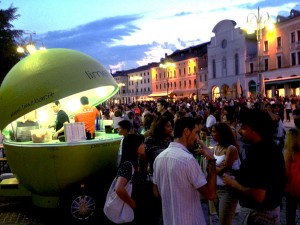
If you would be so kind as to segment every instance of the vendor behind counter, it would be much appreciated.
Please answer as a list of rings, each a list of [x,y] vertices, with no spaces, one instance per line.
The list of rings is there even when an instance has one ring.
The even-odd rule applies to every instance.
[[[95,124],[96,118],[100,116],[100,112],[98,111],[96,107],[92,106],[89,105],[89,101],[88,97],[84,96],[83,95],[80,99],[81,106],[80,110],[76,113],[74,118],[75,120],[75,122],[84,122],[85,126],[86,136],[87,140],[94,139],[95,137]]]

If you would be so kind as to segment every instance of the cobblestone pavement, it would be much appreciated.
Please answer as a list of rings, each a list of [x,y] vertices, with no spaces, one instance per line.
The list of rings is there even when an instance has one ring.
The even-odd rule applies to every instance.
[[[18,199],[5,200],[0,202],[0,224],[11,225],[45,225],[68,224],[72,224],[68,221],[65,221],[60,211],[56,209],[43,209],[33,206],[30,199],[22,199],[18,198]],[[218,218],[216,214],[209,216],[208,207],[207,203],[204,202],[202,205],[205,217],[208,225],[218,225]],[[285,225],[285,198],[283,198],[281,210],[281,225]],[[300,225],[300,209],[298,205],[297,216],[297,225]],[[238,214],[236,214],[232,225],[238,225]],[[107,221],[99,221],[94,224],[100,225],[107,225]]]
[[[216,214],[209,216],[208,206],[205,202],[205,204],[202,204],[203,210],[206,217],[206,221],[208,225],[219,225],[219,223],[218,218]],[[281,225],[285,225],[286,223],[286,218],[285,213],[286,211],[285,198],[283,198],[282,202],[280,220],[281,218]],[[297,214],[296,225],[300,225],[300,207],[298,204]],[[238,213],[237,213],[232,224],[233,225],[239,225],[238,222]]]
[[[30,198],[7,198],[1,199],[0,208],[0,224],[11,225],[51,225],[58,224],[60,220],[59,218],[62,218],[58,210],[48,209],[43,209],[33,206]]]

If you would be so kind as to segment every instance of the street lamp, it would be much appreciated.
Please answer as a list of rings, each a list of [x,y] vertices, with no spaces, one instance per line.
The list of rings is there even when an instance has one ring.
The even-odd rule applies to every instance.
[[[137,101],[137,97],[138,93],[137,95],[138,89],[138,81],[143,79],[141,78],[143,77],[138,76],[134,76],[130,78],[130,80],[135,81],[136,81],[136,99]]]
[[[175,66],[175,64],[173,63],[167,62],[165,63],[161,63],[159,66],[159,67],[164,69],[167,75],[166,77],[167,85],[167,102],[169,98],[168,90],[169,88],[169,77],[168,68],[174,68]]]
[[[266,25],[267,29],[270,30],[274,28],[274,26],[270,19],[269,13],[267,12],[260,13],[260,10],[258,6],[258,11],[257,15],[253,13],[250,13],[247,17],[248,30],[248,34],[254,33],[256,30],[257,48],[257,63],[258,69],[256,87],[256,91],[257,95],[258,93],[263,97],[265,94],[264,79],[262,74],[261,73],[261,47],[262,31]],[[255,24],[252,23],[253,19],[255,19]]]
[[[29,42],[28,44],[24,44],[24,46],[19,45],[17,48],[17,52],[20,53],[32,54],[33,52],[37,51],[36,47],[33,41],[32,35],[36,35],[36,33],[34,32],[27,32],[24,34],[29,34],[30,36]],[[45,50],[46,48],[44,46],[43,42],[41,42],[41,48],[40,46],[39,50]],[[37,42],[36,40],[35,42]]]

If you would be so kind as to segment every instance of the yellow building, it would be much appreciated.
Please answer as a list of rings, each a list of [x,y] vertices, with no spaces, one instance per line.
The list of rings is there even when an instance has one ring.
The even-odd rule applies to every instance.
[[[266,95],[267,97],[280,96],[284,97],[287,96],[299,96],[300,80],[300,11],[294,10],[294,9],[290,11],[290,15],[286,17],[281,16],[277,16],[277,19],[274,30],[270,32],[265,31],[263,34],[261,43],[262,55],[262,64],[265,82]]]

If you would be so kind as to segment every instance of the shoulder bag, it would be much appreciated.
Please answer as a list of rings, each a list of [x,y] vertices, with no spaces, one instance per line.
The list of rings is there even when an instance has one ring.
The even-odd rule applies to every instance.
[[[126,203],[121,199],[119,197],[116,193],[115,188],[117,177],[113,180],[113,181],[108,191],[105,204],[103,210],[108,219],[117,224],[127,223],[133,221],[134,219],[134,212],[132,208]],[[132,178],[131,176],[131,180],[126,184],[125,188],[129,195],[130,197],[132,193]],[[134,169],[132,165],[132,175],[133,177],[134,171]]]

